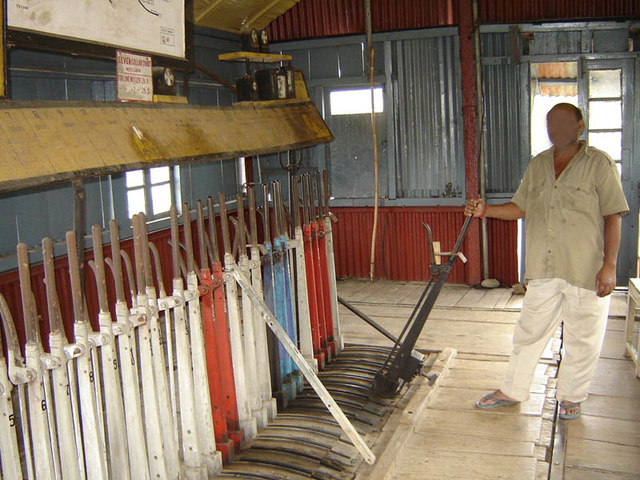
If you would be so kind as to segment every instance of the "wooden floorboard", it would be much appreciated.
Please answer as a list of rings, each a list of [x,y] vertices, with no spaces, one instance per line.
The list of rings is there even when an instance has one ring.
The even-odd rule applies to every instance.
[[[611,395],[601,395],[590,393],[588,401],[583,403],[582,407],[582,411],[584,415],[594,416],[613,419],[619,419],[638,423],[640,420],[640,397],[620,397],[612,395],[616,392],[611,392]]]
[[[590,470],[583,468],[571,468],[566,468],[564,475],[564,480],[631,480],[640,478],[640,475],[633,475],[617,474],[607,471]]]
[[[455,305],[456,307],[463,308],[479,308],[482,303],[482,301],[485,296],[487,291],[483,289],[479,289],[471,288],[465,293]]]
[[[536,467],[536,459],[531,457],[521,457],[501,454],[490,455],[491,463],[485,462],[487,455],[482,453],[456,452],[439,452],[427,453],[420,447],[406,448],[404,456],[412,458],[397,466],[394,474],[388,480],[427,479],[467,479],[482,480],[521,479],[534,478]]]
[[[565,468],[579,468],[595,470],[617,474],[638,475],[640,471],[640,448],[610,443],[605,441],[598,441],[583,439],[569,439],[567,446]]]
[[[445,285],[418,340],[417,347],[432,349],[455,348],[458,354],[418,421],[405,449],[400,453],[392,475],[386,480],[459,479],[495,479],[540,480],[548,478],[549,469],[548,458],[552,442],[556,376],[560,330],[549,344],[536,371],[529,400],[516,406],[486,411],[479,410],[473,405],[481,396],[499,387],[506,371],[514,327],[522,307],[524,295],[514,295],[510,288],[474,289],[461,285]],[[627,295],[617,291],[612,298],[609,321],[600,359],[589,392],[589,399],[582,404],[582,417],[567,423],[567,439],[563,472],[564,480],[603,480],[640,479],[640,380],[636,378],[632,362],[624,357],[623,346]],[[339,283],[339,293],[394,334],[399,333],[423,290],[424,284],[413,282],[366,282],[349,280]],[[347,341],[386,345],[391,343],[354,315],[341,308],[341,327]]]
[[[608,417],[592,416],[586,414],[581,416],[581,421],[572,423],[568,428],[568,439],[582,439],[591,440],[635,447],[640,447],[640,422],[617,419],[613,419]]]

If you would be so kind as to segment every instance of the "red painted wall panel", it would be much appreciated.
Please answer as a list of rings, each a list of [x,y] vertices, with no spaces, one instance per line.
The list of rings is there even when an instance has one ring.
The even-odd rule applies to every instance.
[[[489,277],[497,279],[504,285],[510,286],[518,282],[517,234],[517,222],[513,221],[506,221],[494,219],[487,220],[487,230],[489,261]]]
[[[435,241],[441,241],[441,249],[447,250],[453,247],[459,231],[464,221],[462,209],[443,207],[385,207],[379,209],[375,277],[396,280],[428,280],[429,252],[427,232],[421,223],[426,222],[432,227]],[[338,276],[359,277],[368,277],[369,270],[371,229],[373,224],[373,208],[334,208],[333,211],[339,220],[334,226],[334,232],[336,255],[336,269]],[[466,267],[459,263],[450,274],[449,281],[456,283],[466,283]],[[467,242],[463,246],[463,253]]]
[[[640,2],[632,0],[478,0],[480,23],[508,23],[586,19],[640,18]],[[273,42],[279,41],[365,33],[364,2],[360,0],[301,0],[295,6],[270,24],[268,30]],[[458,25],[457,0],[371,0],[372,20],[372,30],[376,32],[415,29]]]
[[[271,40],[276,41],[365,33],[364,10],[364,2],[360,0],[302,0],[297,4],[270,24],[268,30]],[[398,0],[394,1],[382,0],[371,0],[372,28],[374,32],[414,29],[452,25],[456,24],[457,0]]]
[[[375,277],[406,281],[426,281],[429,277],[429,250],[427,233],[421,223],[426,222],[431,226],[435,241],[440,241],[443,252],[452,249],[464,221],[462,209],[458,207],[384,207],[379,209],[378,230]],[[356,208],[339,207],[331,209],[338,219],[334,226],[334,234],[337,276],[368,278],[369,272],[371,230],[373,223],[373,208]],[[502,284],[511,285],[517,281],[517,227],[515,222],[489,220],[488,229],[490,264],[490,276],[499,280]],[[449,283],[469,283],[469,274],[467,265],[457,263],[450,275]],[[468,242],[464,242],[462,253],[468,252]]]
[[[482,23],[513,23],[546,20],[559,20],[627,18],[640,16],[640,3],[636,0],[536,0],[523,1],[503,0],[480,0],[479,5],[479,15]]]

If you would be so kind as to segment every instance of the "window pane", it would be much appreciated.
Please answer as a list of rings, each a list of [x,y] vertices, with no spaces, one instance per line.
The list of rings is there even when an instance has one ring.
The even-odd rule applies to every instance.
[[[615,160],[620,160],[622,151],[622,132],[602,132],[598,133],[592,131],[589,135],[589,145],[604,151],[610,155]]]
[[[155,186],[151,188],[152,205],[153,215],[157,215],[166,212],[170,211],[171,201],[171,189],[169,184],[162,184],[164,185]]]
[[[331,115],[364,114],[371,114],[371,93],[370,89],[361,89],[355,90],[351,89],[347,90],[332,91],[330,94],[330,103]],[[374,108],[376,113],[383,113],[383,91],[382,87],[374,87]]]
[[[128,213],[130,219],[135,214],[146,211],[145,203],[144,189],[140,188],[139,189],[129,190],[127,193],[127,201]]]
[[[142,186],[144,182],[143,170],[136,170],[134,171],[129,171],[125,173],[126,184],[127,188]]]
[[[156,184],[170,181],[170,171],[168,165],[163,167],[149,168],[151,184]]]
[[[620,129],[622,126],[621,101],[589,101],[589,129]]]
[[[621,72],[620,68],[615,70],[593,70],[589,71],[589,98],[604,98],[621,97]]]

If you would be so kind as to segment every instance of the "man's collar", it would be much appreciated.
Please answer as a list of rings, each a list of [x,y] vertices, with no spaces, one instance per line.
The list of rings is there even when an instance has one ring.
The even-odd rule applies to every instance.
[[[578,142],[579,148],[575,155],[572,157],[574,158],[578,157],[581,153],[588,153],[588,148],[589,148],[586,141],[584,140],[579,140]],[[552,146],[547,152],[551,157],[552,158],[554,158],[555,150],[556,146]]]

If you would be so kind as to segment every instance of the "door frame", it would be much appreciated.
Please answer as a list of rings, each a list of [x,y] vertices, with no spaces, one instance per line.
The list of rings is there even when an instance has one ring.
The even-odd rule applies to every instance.
[[[638,134],[634,119],[639,118],[634,89],[635,80],[637,76],[637,65],[638,61],[631,58],[593,60],[581,58],[579,62],[578,89],[578,98],[579,104],[585,114],[586,131],[588,131],[588,83],[590,70],[620,69],[622,74],[622,176],[622,185],[630,210],[622,219],[622,237],[617,267],[617,285],[627,285],[629,278],[634,278],[638,276],[638,210],[639,206],[638,187],[640,180],[640,169],[637,164],[638,152],[634,152],[634,145],[640,145],[636,140]]]

